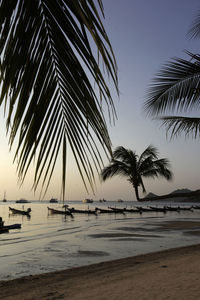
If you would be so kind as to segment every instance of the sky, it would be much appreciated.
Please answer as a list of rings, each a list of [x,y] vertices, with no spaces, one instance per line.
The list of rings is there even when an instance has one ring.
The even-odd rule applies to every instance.
[[[149,180],[144,180],[147,193],[151,192],[158,195],[169,193],[177,189],[187,188],[193,190],[200,189],[200,161],[199,157],[200,141],[191,138],[186,140],[184,136],[171,140],[166,137],[166,132],[161,123],[146,116],[143,107],[147,94],[148,87],[155,75],[160,69],[162,65],[174,57],[186,58],[185,49],[195,53],[199,53],[200,40],[192,40],[188,38],[187,33],[196,14],[200,7],[199,0],[165,0],[103,0],[105,17],[104,25],[112,45],[116,57],[118,69],[120,97],[117,97],[116,92],[112,90],[114,100],[118,118],[115,125],[108,123],[108,128],[112,142],[113,148],[120,146],[136,151],[140,155],[148,145],[152,144],[158,148],[161,157],[169,158],[174,176],[173,181],[169,182],[163,179]],[[6,191],[8,201],[23,198],[31,200],[39,200],[39,190],[35,193],[31,190],[34,172],[32,167],[23,185],[19,186],[17,177],[16,166],[13,162],[14,151],[9,152],[8,143],[8,138],[5,133],[5,120],[3,116],[3,107],[0,107],[0,120],[1,124],[0,133],[1,144],[0,151],[0,200]],[[95,195],[86,193],[72,156],[68,158],[66,193],[66,200],[81,200],[85,198],[115,200],[119,199],[128,200],[135,200],[135,195],[131,185],[123,178],[113,178],[103,183],[97,178]],[[61,161],[58,162],[55,173],[45,199],[60,198],[61,180]],[[108,164],[107,159],[103,163]]]

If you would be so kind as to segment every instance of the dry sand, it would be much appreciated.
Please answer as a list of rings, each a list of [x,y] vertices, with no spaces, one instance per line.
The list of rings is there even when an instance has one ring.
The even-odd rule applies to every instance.
[[[151,300],[160,299],[180,300],[200,299],[200,244],[194,246],[184,247],[155,253],[122,259],[88,266],[50,273],[41,275],[24,277],[16,280],[0,282],[0,299],[38,300],[43,299],[49,300],[66,299],[75,300],[86,299],[99,300],[97,299],[119,300],[125,300],[134,299]]]

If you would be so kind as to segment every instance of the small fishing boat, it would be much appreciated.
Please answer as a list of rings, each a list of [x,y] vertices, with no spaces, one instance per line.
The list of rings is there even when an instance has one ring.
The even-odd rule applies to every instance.
[[[9,229],[3,227],[1,228],[0,229],[0,235],[1,233],[5,233],[9,232]]]
[[[52,214],[61,214],[74,216],[71,214],[73,213],[68,210],[59,210],[48,207],[47,206],[48,212],[50,212]]]
[[[51,198],[49,202],[50,203],[58,203],[58,200],[55,198]]]
[[[21,224],[12,224],[10,225],[6,225],[2,227],[9,230],[16,229],[20,229],[21,228]]]
[[[109,208],[107,209],[100,208],[96,207],[95,210],[101,213],[109,213],[107,214],[112,213],[116,213],[114,214],[119,213],[120,213],[124,214],[124,211],[122,211],[110,209]]]
[[[180,207],[174,207],[168,206],[166,207],[167,211],[175,211],[180,212]]]
[[[142,210],[135,208],[124,208],[125,213],[126,212],[133,213],[138,213],[142,214]]]
[[[107,208],[109,209],[120,212],[124,212],[125,210],[125,208],[109,207]]]
[[[150,208],[138,206],[136,207],[139,211],[144,212],[154,212],[154,210]]]
[[[193,205],[192,208],[196,209],[200,209],[200,205]]]
[[[9,210],[14,214],[18,214],[30,216],[31,208],[29,208],[26,210],[21,210],[9,207]]]
[[[97,215],[97,211],[96,210],[92,210],[88,209],[86,210],[76,209],[72,207],[73,208],[68,208],[68,210],[72,213],[78,213],[83,214],[81,213],[86,214],[93,214]]]
[[[193,211],[193,207],[192,206],[190,207],[179,207],[179,210],[184,211]]]
[[[17,200],[15,203],[29,203],[31,202],[27,200],[22,198],[22,199]]]
[[[0,217],[0,233],[10,232],[8,231],[11,229],[17,229],[21,228],[21,224],[17,224],[7,225],[5,227],[4,222],[2,219],[2,217]]]
[[[156,212],[161,212],[166,213],[167,209],[166,207],[159,207],[149,206],[150,209]]]

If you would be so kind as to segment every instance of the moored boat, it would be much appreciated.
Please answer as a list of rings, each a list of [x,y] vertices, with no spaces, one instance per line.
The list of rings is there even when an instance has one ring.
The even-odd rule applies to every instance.
[[[15,203],[29,203],[31,202],[27,200],[22,198],[22,199],[17,200]]]
[[[167,208],[164,206],[165,207],[161,207],[149,206],[150,209],[156,212],[161,212],[166,213],[167,212]]]
[[[97,211],[95,210],[85,209],[87,210],[76,209],[72,207],[73,208],[68,208],[68,210],[72,213],[78,213],[82,214],[80,213],[87,214],[93,214],[97,215]]]
[[[18,214],[30,216],[31,210],[31,208],[29,208],[26,210],[21,210],[9,207],[9,210],[14,214]]]
[[[48,207],[47,206],[48,211],[52,214],[58,214],[71,215],[72,217],[72,212],[71,212],[68,210],[59,210]]]
[[[96,207],[95,210],[101,213],[116,213],[114,214],[119,213],[125,214],[124,213],[124,211],[118,210],[108,209],[110,208],[106,209]]]
[[[55,198],[51,198],[49,202],[50,203],[58,203],[58,200]]]
[[[125,208],[109,207],[111,206],[107,207],[112,210],[120,212],[124,212],[125,210]]]
[[[93,199],[86,198],[81,201],[84,203],[93,203]]]

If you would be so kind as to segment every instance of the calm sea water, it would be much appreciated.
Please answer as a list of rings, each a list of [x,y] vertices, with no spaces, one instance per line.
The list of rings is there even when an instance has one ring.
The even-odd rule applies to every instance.
[[[17,204],[13,202],[0,203],[0,215],[7,225],[18,223],[22,224],[21,229],[12,230],[8,233],[0,234],[0,280],[7,280],[27,275],[36,274],[90,264],[98,262],[110,260],[181,246],[199,243],[199,239],[198,235],[186,234],[185,229],[180,230],[167,230],[162,228],[162,224],[171,221],[199,221],[200,211],[196,210],[192,212],[188,211],[161,213],[163,212],[138,214],[126,213],[125,215],[119,214],[112,214],[86,215],[74,214],[74,219],[69,216],[57,215],[49,215],[47,206],[61,210],[62,204],[51,204],[43,202],[34,202],[24,205],[24,210],[31,206],[31,219],[21,215],[13,215],[9,213],[9,206],[22,209],[22,204]],[[97,206],[107,208],[108,206],[129,207],[137,202],[125,202],[121,203],[113,202],[109,202],[103,203],[95,202],[89,205],[91,209]],[[78,201],[67,202],[71,207],[82,208],[87,208],[88,204],[83,204]]]

